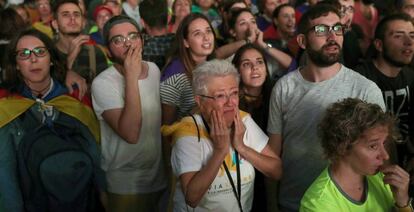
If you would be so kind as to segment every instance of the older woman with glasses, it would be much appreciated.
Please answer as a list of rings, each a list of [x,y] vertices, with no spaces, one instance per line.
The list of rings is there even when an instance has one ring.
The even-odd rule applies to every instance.
[[[253,197],[254,167],[267,176],[277,179],[281,177],[281,161],[271,149],[268,144],[268,138],[247,113],[239,110],[239,75],[235,67],[226,61],[214,60],[202,64],[195,69],[192,82],[195,101],[199,109],[199,113],[183,118],[180,122],[168,127],[163,127],[163,134],[172,136],[174,143],[171,160],[173,170],[178,179],[174,196],[175,211],[186,211],[190,207],[200,210],[217,211],[251,211]]]
[[[410,199],[408,195],[409,174],[397,165],[391,165],[386,161],[390,159],[386,148],[395,140],[395,118],[383,111],[380,106],[362,101],[354,98],[348,98],[331,105],[327,110],[324,117],[319,125],[319,133],[323,150],[327,159],[331,162],[307,190],[301,202],[300,211],[399,211],[403,212],[413,211]]]

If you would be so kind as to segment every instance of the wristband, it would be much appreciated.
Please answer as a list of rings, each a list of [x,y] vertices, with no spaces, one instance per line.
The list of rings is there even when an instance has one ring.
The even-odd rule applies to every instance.
[[[410,198],[407,205],[402,207],[399,207],[396,203],[395,206],[396,207],[398,212],[413,212],[414,210],[412,206],[412,198]]]
[[[272,45],[269,43],[267,43],[265,49],[266,53],[267,52],[272,48]]]

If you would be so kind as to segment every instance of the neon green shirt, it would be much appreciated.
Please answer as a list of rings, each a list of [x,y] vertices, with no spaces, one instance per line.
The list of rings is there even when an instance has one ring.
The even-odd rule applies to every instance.
[[[300,212],[319,211],[350,211],[355,212],[378,211],[391,211],[394,207],[394,201],[390,186],[383,183],[383,179],[384,175],[381,173],[371,176],[366,176],[365,189],[365,200],[360,202],[352,199],[344,193],[332,178],[328,168],[326,168],[312,184],[307,190],[301,201]]]

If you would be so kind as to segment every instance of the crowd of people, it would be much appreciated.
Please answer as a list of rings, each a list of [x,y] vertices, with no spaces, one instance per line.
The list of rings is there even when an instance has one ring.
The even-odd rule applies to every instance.
[[[324,0],[39,0],[0,1],[0,211],[232,211],[413,211],[414,174],[414,1]]]

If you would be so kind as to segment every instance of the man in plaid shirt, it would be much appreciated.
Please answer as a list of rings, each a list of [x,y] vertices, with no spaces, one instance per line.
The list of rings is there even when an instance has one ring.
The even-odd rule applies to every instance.
[[[166,55],[168,52],[175,37],[175,35],[171,33],[168,33],[167,27],[168,17],[168,12],[166,2],[158,0],[152,1],[144,1],[140,3],[140,9],[141,19],[146,33],[143,36],[144,43],[143,54],[143,60],[150,61],[156,63],[160,70],[162,70],[166,62]]]

